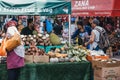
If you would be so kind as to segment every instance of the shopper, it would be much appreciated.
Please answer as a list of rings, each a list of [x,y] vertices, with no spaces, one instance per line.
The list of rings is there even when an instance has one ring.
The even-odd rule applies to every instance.
[[[72,36],[72,39],[76,39],[74,38],[78,37],[78,44],[80,45],[84,45],[84,44],[89,37],[87,32],[85,30],[83,26],[83,22],[82,21],[78,21],[77,24],[78,29],[76,30]]]
[[[7,66],[8,76],[8,80],[18,80],[18,79],[20,75],[20,71],[21,69],[24,65],[24,54],[25,52],[24,47],[22,43],[21,41],[21,45],[17,47],[11,51],[8,52],[7,50]],[[16,22],[14,21],[9,21],[7,24],[7,28],[6,37],[4,38],[9,39],[15,34],[15,33],[20,34],[17,29],[16,26]]]
[[[63,31],[62,32],[62,36],[64,41],[68,41],[69,35],[69,30],[68,25],[65,25]]]
[[[24,35],[33,35],[34,27],[33,19],[28,19],[27,24],[28,22],[28,26],[22,29],[21,34]]]
[[[89,41],[85,43],[85,45],[86,47],[89,43],[90,45],[90,50],[99,50],[98,41],[99,43],[99,39],[100,33],[94,28],[100,28],[98,29],[102,30],[102,27],[98,26],[99,25],[99,21],[97,19],[93,19],[93,21],[91,21],[92,32],[91,33],[90,40]]]

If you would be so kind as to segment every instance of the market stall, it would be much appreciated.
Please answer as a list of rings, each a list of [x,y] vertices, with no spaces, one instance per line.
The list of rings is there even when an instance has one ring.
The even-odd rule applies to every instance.
[[[70,28],[70,23],[71,25],[70,21],[70,17],[72,16],[70,16],[71,12],[71,3],[70,1],[60,0],[51,0],[53,1],[49,0],[41,0],[43,1],[35,0],[30,1],[32,0],[23,1],[25,0],[18,1],[16,0],[12,1],[12,0],[11,1],[7,0],[1,0],[0,5],[1,3],[0,7],[0,11],[1,11],[0,15],[4,15],[2,14],[7,15],[35,15],[48,16],[52,15],[65,14],[69,14],[69,30]],[[70,44],[70,39],[71,37],[69,33],[69,35],[69,42]],[[70,34],[70,29],[69,32]]]
[[[48,16],[60,14],[69,14],[70,16],[71,12],[71,3],[70,1],[60,0],[51,0],[53,1],[49,0],[41,0],[43,1],[35,0],[26,0],[28,1],[20,0],[21,1],[15,0],[10,0],[12,1],[6,0],[1,0],[0,3],[0,11],[1,11],[0,15],[35,15]]]
[[[77,0],[72,0],[72,14],[73,16],[88,17],[97,17],[95,18],[99,19],[100,23],[100,26],[104,28],[111,38],[111,36],[112,35],[114,35],[114,37],[112,37],[112,39],[116,38],[115,35],[116,35],[120,32],[116,30],[119,30],[120,28],[120,22],[119,24],[120,20],[119,22],[120,11],[119,0],[99,0],[101,1],[95,0],[79,0],[81,1]],[[110,45],[112,45],[113,47],[113,45],[117,47],[117,46],[113,44],[116,44],[115,40],[113,41],[110,37],[109,41],[110,39]],[[117,44],[119,44],[119,36],[118,38],[117,36],[118,42]],[[116,34],[111,34],[113,33],[114,33]],[[116,52],[118,51],[113,51]]]
[[[119,40],[120,38],[118,36],[117,39],[115,38],[115,35],[113,35],[117,33],[117,29],[120,30],[119,20],[116,21],[116,23],[117,25],[114,25],[114,23],[115,21],[114,18],[116,18],[117,17],[118,19],[120,18],[118,16],[120,16],[120,6],[119,6],[120,1],[119,0],[99,0],[99,1],[98,0],[72,0],[72,14],[73,16],[80,16],[80,17],[95,17],[100,20],[100,24],[102,21],[105,21],[103,19],[105,19],[107,23],[104,22],[103,24],[105,23],[105,26],[107,24],[111,25],[113,29],[111,29],[112,34],[110,35],[111,36],[111,35],[114,36],[114,37],[113,37],[109,39],[110,40],[110,43],[111,43],[110,46],[112,46],[112,47],[109,47],[109,49],[107,50],[107,52],[106,52],[107,55],[103,55],[104,53],[102,55],[99,55],[99,53],[97,53],[99,51],[91,52],[91,54],[90,55],[87,55],[87,58],[92,62],[93,68],[94,69],[94,80],[109,80],[110,78],[111,80],[119,80],[120,79],[120,74],[118,74],[119,72],[116,72],[120,70],[120,65],[119,65],[119,61],[115,61],[112,58],[108,58],[111,57],[112,54],[114,55],[114,52],[116,53],[120,53],[118,52],[118,49],[117,49],[118,47],[116,47],[118,43],[119,44]],[[115,42],[115,40],[111,40],[114,38],[117,40],[117,43]],[[115,48],[113,48],[113,46],[111,44],[116,44],[114,45]],[[114,29],[116,30],[116,33],[114,32]],[[105,28],[105,27],[100,25],[100,26]],[[117,29],[114,28],[117,26]],[[101,15],[102,17],[100,18]],[[109,20],[108,22],[107,20]],[[119,69],[117,70],[117,68]],[[116,74],[117,76],[115,76]],[[113,18],[113,17],[115,17]],[[110,20],[112,20],[110,21]],[[113,30],[113,32],[112,31]],[[115,33],[113,34],[113,33]],[[113,51],[115,51],[113,52]],[[94,54],[95,53],[95,55]],[[107,17],[107,18],[106,18]],[[108,17],[109,17],[109,18]],[[105,18],[106,18],[106,19]],[[108,18],[108,19],[107,19]],[[97,54],[96,53],[97,53]],[[101,54],[101,53],[100,54]],[[107,54],[108,53],[108,54]],[[108,56],[109,55],[109,56]],[[112,56],[113,57],[113,56]],[[116,69],[115,69],[116,68]],[[118,74],[118,75],[117,74]]]

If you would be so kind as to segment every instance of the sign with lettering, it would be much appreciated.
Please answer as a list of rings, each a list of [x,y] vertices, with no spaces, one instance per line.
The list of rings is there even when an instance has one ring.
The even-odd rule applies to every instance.
[[[0,0],[0,15],[43,15],[43,16],[47,15],[51,15],[64,14],[71,14],[71,2],[60,0],[18,0],[20,1],[16,0]]]
[[[113,9],[113,5],[115,0],[72,0],[72,15],[76,15],[87,16],[95,16],[108,15],[108,16],[111,15]]]

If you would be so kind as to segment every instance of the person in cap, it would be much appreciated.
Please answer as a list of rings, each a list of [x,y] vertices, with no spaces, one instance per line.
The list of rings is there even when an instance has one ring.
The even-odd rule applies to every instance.
[[[90,45],[90,50],[94,50],[98,51],[100,49],[97,42],[99,42],[99,38],[100,34],[97,30],[96,28],[100,29],[101,31],[103,28],[99,26],[99,19],[98,21],[95,17],[91,22],[90,25],[91,23],[92,30],[91,35],[89,41],[85,43],[85,46]]]

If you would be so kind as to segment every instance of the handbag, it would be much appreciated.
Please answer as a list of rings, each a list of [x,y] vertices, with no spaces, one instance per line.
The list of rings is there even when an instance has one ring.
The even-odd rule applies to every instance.
[[[10,39],[6,40],[6,45],[5,46],[7,51],[10,52],[11,51],[18,46],[21,45],[21,38],[19,34],[15,33]]]
[[[6,52],[5,45],[5,39],[3,39],[1,43],[0,50],[0,56],[6,56]]]

